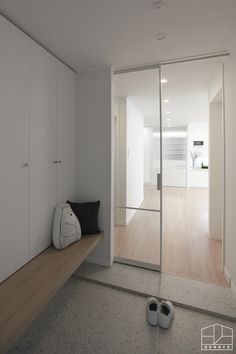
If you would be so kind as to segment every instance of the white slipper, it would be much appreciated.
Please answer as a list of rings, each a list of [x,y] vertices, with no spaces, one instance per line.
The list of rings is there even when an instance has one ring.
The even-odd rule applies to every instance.
[[[169,301],[164,301],[164,300],[160,303],[159,307],[158,320],[158,324],[161,328],[165,329],[169,328],[174,316],[174,308],[173,304]]]
[[[160,307],[158,300],[153,297],[149,298],[148,298],[146,307],[147,319],[150,325],[155,326],[157,326],[158,322],[159,305]]]

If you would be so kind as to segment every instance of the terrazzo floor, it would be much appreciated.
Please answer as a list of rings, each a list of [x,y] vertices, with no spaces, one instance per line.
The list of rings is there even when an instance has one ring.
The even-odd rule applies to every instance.
[[[162,330],[157,327],[152,327],[146,322],[145,309],[146,299],[142,296],[131,294],[87,281],[72,277],[57,294],[47,307],[25,333],[8,352],[8,354],[187,354],[194,353],[199,354],[201,350],[200,346],[201,342],[200,337],[201,328],[217,323],[236,329],[236,323],[231,322],[194,311],[184,309],[176,306],[174,322],[169,330]],[[210,353],[220,353],[214,351]]]
[[[115,287],[132,291],[144,296],[155,296],[162,299],[169,299],[175,303],[189,308],[198,309],[209,314],[214,314],[230,320],[236,321],[236,300],[230,288],[215,285],[204,282],[157,272],[143,269],[122,264],[115,263],[110,268],[93,264],[92,263],[84,262],[77,271],[74,276],[78,276]]]

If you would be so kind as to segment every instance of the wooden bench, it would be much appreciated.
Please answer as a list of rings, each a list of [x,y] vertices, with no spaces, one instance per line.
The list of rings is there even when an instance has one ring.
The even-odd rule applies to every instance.
[[[61,288],[80,265],[94,249],[101,239],[104,234],[86,235],[78,242],[71,245],[63,250],[57,250],[52,246],[44,251],[3,282],[0,286],[0,353],[4,353],[12,344],[15,340],[35,318],[55,294]]]

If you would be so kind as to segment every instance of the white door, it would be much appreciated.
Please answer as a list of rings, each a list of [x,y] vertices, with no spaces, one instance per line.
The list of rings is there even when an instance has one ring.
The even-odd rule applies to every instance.
[[[28,144],[29,96],[30,40],[30,39],[1,16],[0,18],[0,123],[0,219],[0,281],[2,281],[29,260],[28,210]]]
[[[58,159],[57,168],[57,203],[63,203],[70,199],[71,200],[75,199],[76,189],[76,74],[73,72],[62,63],[58,63],[57,99],[57,161]]]
[[[51,235],[54,210],[56,203],[56,121],[56,94],[57,72],[57,60],[44,49],[32,41],[31,58],[31,78],[30,133],[30,257],[32,258],[49,246],[51,242]]]

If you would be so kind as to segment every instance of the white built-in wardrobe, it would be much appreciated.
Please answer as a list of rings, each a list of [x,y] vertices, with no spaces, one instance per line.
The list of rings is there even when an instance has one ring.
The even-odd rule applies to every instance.
[[[76,187],[76,74],[12,24],[0,16],[0,181],[0,282],[6,278],[50,245],[53,217],[56,204],[74,198]]]

